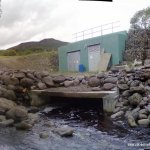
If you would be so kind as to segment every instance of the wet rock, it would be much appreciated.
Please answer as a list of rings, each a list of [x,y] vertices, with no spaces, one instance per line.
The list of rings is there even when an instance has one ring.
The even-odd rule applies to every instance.
[[[5,111],[7,111],[16,106],[16,103],[12,101],[5,98],[0,98],[0,108]]]
[[[5,113],[5,109],[4,108],[0,108],[0,115],[4,115]]]
[[[130,87],[126,84],[119,84],[117,85],[120,90],[128,90],[129,88]]]
[[[88,82],[88,85],[91,87],[96,87],[100,86],[100,79],[99,79],[96,77],[91,77]]]
[[[147,102],[144,101],[144,100],[142,100],[139,105],[141,108],[145,106],[146,104],[147,106]]]
[[[45,139],[49,137],[49,134],[45,132],[43,132],[39,134],[39,137],[43,139]]]
[[[24,87],[29,88],[33,85],[34,81],[32,79],[28,78],[23,78],[22,80],[21,78],[20,84]]]
[[[140,119],[142,120],[138,120],[138,124],[141,126],[148,127],[150,123],[150,120],[148,119]]]
[[[116,83],[118,80],[118,78],[116,77],[112,77],[110,78],[106,78],[104,81],[104,83],[109,83],[116,84]]]
[[[21,122],[14,125],[15,126],[17,130],[28,130],[33,127],[32,126],[32,125],[24,121]]]
[[[27,123],[33,125],[39,121],[39,117],[38,114],[29,113],[28,115],[28,119],[24,121]]]
[[[74,129],[68,126],[61,126],[63,127],[55,128],[51,131],[55,133],[56,133],[63,137],[66,137],[73,136],[74,130]]]
[[[120,111],[116,113],[112,115],[111,114],[111,119],[115,119],[123,115],[125,113],[122,111]]]
[[[34,106],[30,106],[29,108],[28,106],[28,113],[37,113],[39,110],[39,108]]]
[[[14,120],[12,119],[7,119],[9,120],[5,120],[1,122],[0,123],[0,127],[5,127],[12,126],[14,124]]]
[[[53,81],[52,77],[48,76],[46,77],[45,77],[42,79],[45,84],[49,87],[54,87],[55,85]]]
[[[60,75],[55,77],[54,76],[53,81],[56,83],[60,83],[64,82],[66,78],[64,76]]]
[[[41,82],[40,81],[37,85],[40,90],[43,90],[47,88],[46,84]]]
[[[11,109],[6,113],[6,117],[10,119],[12,119],[16,121],[22,121],[28,118],[28,113],[26,109],[22,106],[17,106]]]
[[[50,121],[46,123],[45,122],[44,126],[52,128],[56,127],[55,123],[54,122],[50,122]]]
[[[16,86],[14,85],[8,85],[7,88],[9,90],[14,90],[12,91],[16,90]]]
[[[133,116],[132,115],[128,115],[127,120],[130,127],[137,127],[137,125]]]
[[[2,122],[6,120],[6,117],[4,115],[0,115],[0,122]]]
[[[139,114],[140,108],[139,107],[134,109],[131,111],[131,114],[136,121],[137,119]]]
[[[110,90],[114,88],[116,86],[114,84],[110,83],[106,83],[103,85],[103,89],[106,90]]]
[[[139,93],[135,93],[127,99],[129,100],[129,101],[132,106],[136,106],[140,104],[139,103],[142,101],[142,97]]]
[[[74,85],[74,81],[64,81],[64,85],[65,87],[69,87]]]

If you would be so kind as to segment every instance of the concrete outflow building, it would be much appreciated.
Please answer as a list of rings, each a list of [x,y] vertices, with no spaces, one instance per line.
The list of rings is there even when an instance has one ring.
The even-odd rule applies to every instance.
[[[123,53],[125,49],[125,42],[127,38],[127,32],[125,31],[120,31],[122,32],[118,32],[100,36],[83,40],[77,42],[71,43],[67,45],[61,47],[60,46],[58,50],[59,58],[59,71],[69,71],[78,72],[79,70],[79,66],[83,65],[82,66],[84,69],[84,71],[95,72],[100,71],[101,69],[101,62],[102,60],[107,62],[107,60],[106,59],[102,59],[104,53],[105,54],[109,54],[110,57],[109,66],[116,65],[122,62]]]

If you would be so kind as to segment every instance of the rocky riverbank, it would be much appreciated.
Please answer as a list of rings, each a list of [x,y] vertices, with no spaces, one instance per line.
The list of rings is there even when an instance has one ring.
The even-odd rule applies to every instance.
[[[33,90],[41,90],[49,88],[56,88],[65,87],[68,91],[70,87],[74,87],[78,90],[82,90],[82,88],[94,91],[108,90],[112,90],[117,86],[120,94],[113,115],[110,117],[115,120],[121,117],[126,117],[129,125],[132,127],[140,126],[149,127],[150,123],[150,95],[149,97],[150,89],[150,67],[143,67],[139,69],[125,70],[114,70],[104,73],[93,75],[79,75],[71,77],[72,76],[66,76],[60,75],[54,76],[50,75],[47,71],[40,72],[27,70],[8,70],[0,71],[0,126],[14,126],[18,129],[30,129],[38,120],[38,115],[33,112],[39,111],[37,107],[31,106],[31,102],[30,91]],[[73,133],[73,130],[70,131]]]

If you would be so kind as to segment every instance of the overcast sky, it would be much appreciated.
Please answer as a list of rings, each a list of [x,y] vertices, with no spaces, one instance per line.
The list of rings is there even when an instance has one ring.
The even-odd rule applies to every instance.
[[[46,38],[54,38],[60,40],[71,42],[73,37],[72,34],[86,29],[115,21],[120,21],[120,26],[119,30],[128,30],[130,23],[129,24],[130,19],[136,11],[140,10],[149,6],[150,6],[150,0],[114,0],[114,3],[108,2],[89,1],[67,0],[2,0],[2,7],[3,13],[0,19],[0,49],[8,48],[9,47],[18,44],[22,42],[31,41],[37,41]]]

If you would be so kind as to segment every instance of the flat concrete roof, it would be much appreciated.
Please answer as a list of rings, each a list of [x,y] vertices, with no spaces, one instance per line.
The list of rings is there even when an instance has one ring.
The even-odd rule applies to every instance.
[[[35,94],[48,96],[53,97],[65,97],[70,98],[68,97],[75,98],[102,98],[107,95],[110,94],[112,94],[116,92],[117,91],[82,91],[84,92],[80,91],[57,91],[57,89],[56,87],[54,92],[54,87],[52,91],[52,89],[40,90],[32,90],[31,92],[35,93]]]

